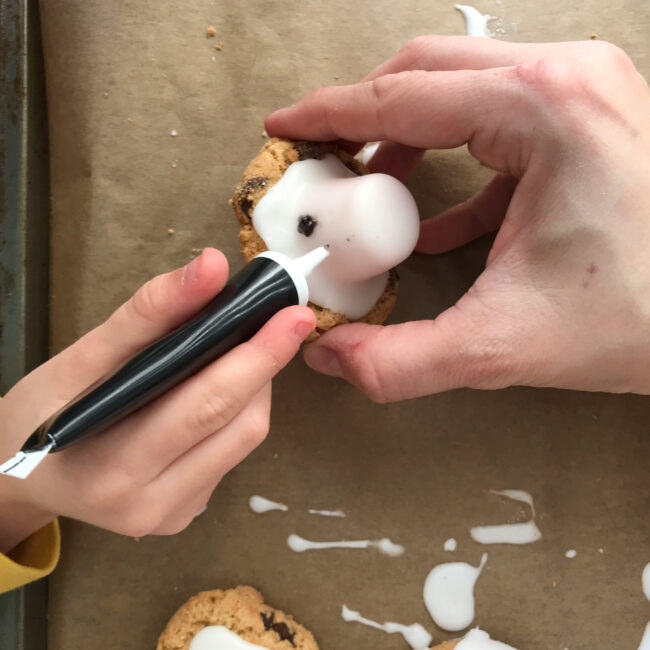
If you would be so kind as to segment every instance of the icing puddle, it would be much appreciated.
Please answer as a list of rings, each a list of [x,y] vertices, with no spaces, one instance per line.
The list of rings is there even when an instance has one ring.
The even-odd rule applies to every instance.
[[[462,13],[466,23],[466,32],[468,36],[487,37],[491,37],[488,28],[488,22],[493,19],[490,15],[481,14],[478,10],[471,6],[466,5],[456,4],[455,8]]]
[[[425,580],[423,595],[426,607],[437,626],[448,631],[459,631],[468,627],[474,619],[475,612],[474,595],[474,587],[484,567],[488,557],[486,552],[482,557],[478,568],[463,562],[443,563],[432,569]]]
[[[497,496],[503,496],[509,499],[526,503],[531,509],[531,520],[522,523],[480,526],[473,527],[470,531],[471,537],[476,541],[482,544],[527,544],[535,542],[542,538],[542,534],[535,522],[535,511],[533,498],[528,492],[521,490],[505,490],[499,491],[491,490],[490,493]]]
[[[392,622],[388,622],[381,624],[364,617],[358,612],[350,609],[345,605],[343,605],[341,614],[344,621],[349,622],[357,622],[372,628],[391,634],[396,633],[401,634],[413,650],[428,650],[432,641],[432,636],[427,632],[425,628],[419,624],[405,625]]]
[[[516,650],[516,648],[501,642],[491,639],[489,634],[477,628],[472,630],[456,645],[455,650]]]
[[[376,548],[381,552],[391,557],[401,556],[404,552],[404,547],[394,543],[389,538],[384,538],[375,541],[371,540],[363,540],[320,542],[316,542],[305,539],[295,534],[291,534],[287,539],[288,546],[295,552],[303,552],[309,550],[318,550],[338,548],[355,549],[366,549],[372,547]]]
[[[260,514],[276,510],[288,512],[288,506],[279,502],[275,502],[259,495],[250,496],[249,503],[250,509],[254,512]]]

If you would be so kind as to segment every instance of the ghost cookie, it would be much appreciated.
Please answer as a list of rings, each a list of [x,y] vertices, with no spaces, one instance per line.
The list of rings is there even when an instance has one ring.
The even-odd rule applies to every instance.
[[[492,639],[488,633],[482,630],[476,628],[469,631],[463,638],[444,642],[431,648],[431,650],[516,650],[515,648],[502,642]]]
[[[398,277],[394,267],[411,253],[417,240],[419,221],[414,200],[406,188],[397,180],[382,174],[370,174],[363,164],[331,143],[297,142],[274,138],[266,143],[247,168],[231,202],[240,225],[239,244],[246,262],[265,250],[274,250],[295,258],[319,246],[327,246],[331,256],[309,276],[310,306],[316,314],[317,324],[313,337],[339,324],[356,321],[374,324],[382,324],[394,308],[398,287]]]
[[[251,586],[239,586],[233,589],[201,592],[188,600],[173,616],[158,640],[157,650],[210,650],[215,647],[231,650],[254,650],[258,648],[272,650],[318,650],[318,646],[311,633],[288,615],[265,604],[262,595]]]

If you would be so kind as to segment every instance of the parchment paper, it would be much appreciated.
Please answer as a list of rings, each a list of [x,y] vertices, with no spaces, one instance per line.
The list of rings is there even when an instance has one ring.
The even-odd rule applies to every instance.
[[[176,608],[196,591],[245,583],[260,588],[269,602],[290,612],[311,629],[324,649],[406,648],[402,639],[341,621],[342,603],[374,619],[424,624],[438,642],[450,636],[435,628],[422,603],[423,579],[435,564],[454,559],[477,563],[484,549],[468,537],[473,525],[526,519],[523,508],[489,495],[488,489],[521,488],[534,494],[543,540],[528,547],[490,546],[487,566],[478,584],[476,624],[522,650],[637,648],[650,608],[641,592],[640,571],[650,559],[650,407],[648,398],[520,389],[484,393],[464,390],[394,405],[374,405],[343,382],[315,375],[298,359],[276,380],[271,434],[265,444],[221,483],[206,512],[178,537],[135,540],[64,521],[63,558],[51,581],[49,630],[51,650],[153,648],[160,631]],[[223,249],[235,269],[241,265],[236,242],[237,227],[227,201],[246,164],[262,144],[263,115],[321,85],[355,81],[412,37],[425,32],[464,33],[464,22],[450,1],[264,1],[42,0],[52,156],[52,349],[56,352],[103,319],[147,278],[188,261],[194,248],[212,245]],[[626,48],[646,77],[650,72],[650,4],[641,0],[567,3],[562,0],[481,0],[477,8],[501,18],[502,37],[515,41],[586,39],[593,32]],[[486,240],[441,257],[415,256],[401,268],[402,288],[393,321],[431,317],[456,301],[479,273],[490,245]],[[462,151],[430,154],[409,183],[426,217],[472,194],[490,175]],[[392,559],[370,551],[291,552],[284,541],[292,531],[311,539],[390,538],[405,545],[406,555]],[[246,507],[249,496],[257,493],[290,504],[290,512],[255,515]],[[325,519],[307,515],[306,508],[343,508],[346,519]],[[441,544],[452,535],[459,540],[458,552],[445,554]],[[205,38],[208,24],[217,28],[215,39]],[[563,557],[568,548],[578,549],[574,561]]]

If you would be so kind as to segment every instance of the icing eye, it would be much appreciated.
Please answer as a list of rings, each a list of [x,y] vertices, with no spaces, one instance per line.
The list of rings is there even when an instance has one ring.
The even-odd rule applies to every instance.
[[[307,237],[311,236],[318,222],[310,215],[305,215],[300,217],[298,222],[297,231]]]

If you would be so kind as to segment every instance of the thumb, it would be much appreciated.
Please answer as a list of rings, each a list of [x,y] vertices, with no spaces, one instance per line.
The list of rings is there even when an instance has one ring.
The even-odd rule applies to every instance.
[[[360,323],[339,326],[306,347],[304,353],[306,363],[314,369],[329,375],[344,378],[359,388],[374,402],[388,402],[421,396],[461,387],[491,389],[505,387],[519,382],[517,367],[513,362],[512,344],[499,329],[476,326],[486,321],[468,316],[458,305],[449,309],[433,320],[416,321],[392,326],[365,325]]]

